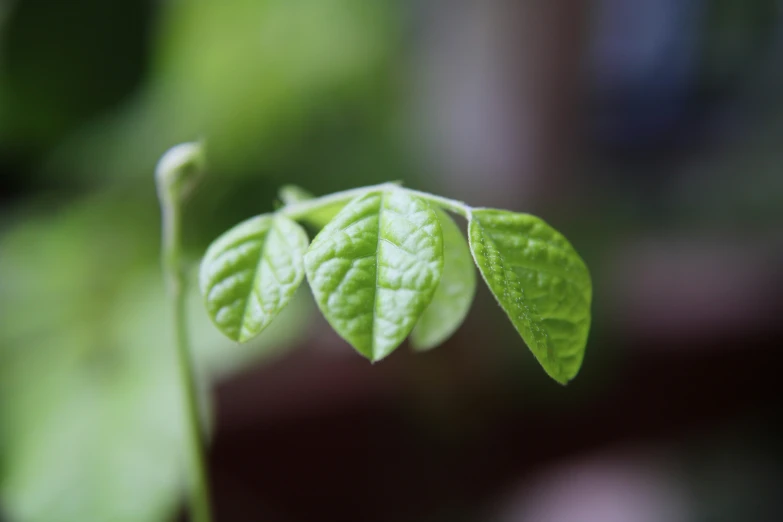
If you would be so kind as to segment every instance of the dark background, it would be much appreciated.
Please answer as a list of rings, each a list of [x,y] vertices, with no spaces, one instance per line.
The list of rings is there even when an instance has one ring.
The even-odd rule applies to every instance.
[[[304,290],[268,335],[242,348],[220,339],[193,295],[191,321],[201,372],[216,385],[209,394],[213,433],[209,458],[217,521],[767,522],[783,519],[783,452],[779,419],[783,297],[783,6],[772,0],[416,1],[347,0],[101,1],[4,0],[0,5],[0,519],[12,522],[155,522],[176,519],[181,510],[181,419],[158,261],[159,217],[152,174],[156,160],[170,145],[206,138],[210,172],[187,210],[186,245],[194,265],[212,238],[245,217],[273,209],[279,186],[295,183],[317,194],[391,180],[470,203],[535,213],[566,234],[591,269],[594,284],[593,325],[582,372],[565,388],[546,377],[482,284],[466,324],[443,347],[415,355],[404,345],[383,362],[371,366],[331,331]]]

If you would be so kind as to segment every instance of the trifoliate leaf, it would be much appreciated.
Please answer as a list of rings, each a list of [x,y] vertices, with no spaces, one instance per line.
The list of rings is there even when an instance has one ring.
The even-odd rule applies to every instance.
[[[265,329],[291,299],[304,276],[303,257],[308,244],[307,235],[299,225],[283,215],[261,215],[241,223],[218,238],[209,248],[202,262],[200,276],[200,285],[209,315],[218,328],[231,339],[242,342],[249,340]]]
[[[361,354],[373,361],[386,357],[406,338],[432,299],[442,275],[443,265],[443,241],[440,223],[435,213],[425,201],[399,188],[365,194],[353,200],[315,237],[305,257],[306,273],[318,306],[332,327]]]
[[[559,233],[535,216],[491,209],[477,209],[472,212],[469,228],[470,246],[479,269],[493,294],[546,372],[558,382],[566,383],[578,373],[583,357],[591,319],[592,284],[588,269],[568,241]]]
[[[414,349],[422,351],[436,347],[451,336],[463,322],[470,309],[476,291],[476,274],[473,259],[466,240],[456,223],[443,211],[438,209],[436,213],[439,219],[443,235],[444,264],[442,278],[432,301],[419,320],[411,335],[411,342]]]

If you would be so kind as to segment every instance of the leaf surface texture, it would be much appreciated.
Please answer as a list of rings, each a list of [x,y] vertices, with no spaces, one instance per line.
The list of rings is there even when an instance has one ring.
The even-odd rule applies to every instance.
[[[393,189],[362,195],[346,205],[328,225],[315,237],[305,257],[306,274],[319,308],[335,330],[361,354],[373,361],[386,357],[407,337],[433,298],[443,271],[443,241],[440,223],[433,209],[423,200],[402,190]]]

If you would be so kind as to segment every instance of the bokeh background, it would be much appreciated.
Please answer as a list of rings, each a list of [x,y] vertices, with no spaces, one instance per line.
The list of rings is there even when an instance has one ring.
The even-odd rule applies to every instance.
[[[449,342],[427,354],[413,354],[405,344],[384,362],[371,366],[336,336],[315,312],[307,286],[271,330],[247,346],[221,340],[193,294],[190,318],[213,431],[209,458],[217,521],[321,522],[766,522],[783,520],[783,446],[779,422],[783,328],[783,4],[778,0],[221,0],[1,0],[0,7],[0,519],[6,522],[158,522],[183,519],[181,462],[182,433],[172,348],[158,263],[159,217],[152,174],[157,157],[176,142],[207,139],[210,173],[186,211],[186,245],[194,267],[211,239],[241,219],[273,209],[279,187],[293,182],[317,194],[390,180],[482,205],[536,213],[563,232],[587,261],[594,278],[594,322],[582,372],[565,388],[547,378],[482,285],[466,324]]]

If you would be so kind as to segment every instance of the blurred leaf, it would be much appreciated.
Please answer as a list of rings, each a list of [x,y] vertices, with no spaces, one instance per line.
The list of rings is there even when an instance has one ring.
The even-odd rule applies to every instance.
[[[155,50],[155,64],[149,82],[134,100],[76,136],[55,155],[53,171],[66,167],[77,172],[97,176],[138,177],[151,170],[158,156],[172,143],[206,138],[211,165],[225,177],[252,167],[288,162],[308,146],[314,129],[326,126],[337,126],[357,113],[381,114],[388,103],[388,64],[392,38],[391,3],[356,0],[228,0],[164,3]],[[373,126],[382,124],[382,118],[372,117]]]
[[[161,334],[160,325],[139,323],[137,306],[147,297],[139,294],[140,285],[132,284],[130,293],[118,292],[125,304],[108,309],[100,325],[78,324],[31,342],[4,361],[0,373],[0,418],[5,459],[0,491],[4,503],[13,521],[70,522],[76,520],[107,520],[152,521],[164,520],[177,505],[180,483],[179,463],[182,434],[174,362],[162,339],[144,339],[139,333]],[[165,317],[165,309],[160,307],[161,317]]]
[[[103,196],[64,210],[54,216],[25,221],[0,236],[0,398],[0,502],[13,522],[71,522],[75,520],[161,521],[170,519],[178,503],[182,482],[179,449],[183,447],[177,374],[157,253],[157,214],[126,197]],[[297,326],[309,310],[306,300],[296,299],[257,342],[237,346],[225,340],[207,319],[197,292],[191,292],[191,328],[199,365],[204,375],[221,376],[292,344],[303,331]]]
[[[443,274],[433,299],[419,320],[411,335],[411,343],[416,350],[426,350],[436,347],[450,337],[460,326],[469,312],[476,290],[476,271],[471,253],[466,240],[462,232],[451,217],[444,211],[437,209],[435,211],[439,219],[443,235],[443,245],[444,259]]]
[[[231,0],[222,2],[168,3],[158,63],[162,85],[177,102],[178,120],[189,128],[209,135],[211,155],[219,163],[232,163],[249,154],[255,156],[259,146],[270,148],[282,138],[288,140],[306,128],[302,125],[318,105],[327,104],[345,93],[356,93],[372,83],[372,74],[388,50],[389,16],[387,3],[359,0]]]

